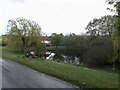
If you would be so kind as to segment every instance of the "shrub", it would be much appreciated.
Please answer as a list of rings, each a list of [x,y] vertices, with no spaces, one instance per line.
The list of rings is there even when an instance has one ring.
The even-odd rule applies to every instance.
[[[96,38],[90,42],[89,49],[88,50],[84,55],[84,62],[83,60],[84,64],[86,64],[88,66],[93,67],[91,66],[97,67],[101,67],[106,65],[109,64],[109,61],[111,57],[112,53],[112,40],[111,42],[110,38],[106,37],[98,37]]]

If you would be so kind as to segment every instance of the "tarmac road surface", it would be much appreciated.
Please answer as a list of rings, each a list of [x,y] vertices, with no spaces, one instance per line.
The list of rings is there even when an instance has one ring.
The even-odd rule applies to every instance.
[[[42,73],[40,73],[25,66],[11,61],[9,60],[5,60],[1,58],[0,57],[0,62],[2,62],[2,88],[78,88],[78,87],[69,83],[56,78],[52,77],[48,75],[46,75]]]

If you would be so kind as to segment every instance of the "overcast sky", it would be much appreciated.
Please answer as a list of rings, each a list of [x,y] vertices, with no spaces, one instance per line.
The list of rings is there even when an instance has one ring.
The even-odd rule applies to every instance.
[[[114,14],[107,10],[108,5],[105,2],[105,0],[0,0],[0,35],[4,34],[6,33],[6,29],[7,23],[9,19],[14,19],[18,17],[22,17],[36,22],[41,26],[42,30],[44,33],[49,35],[52,33],[61,33],[68,34],[70,33],[81,34],[85,32],[85,29],[84,29],[88,23],[88,22],[94,18],[100,18],[101,16]]]

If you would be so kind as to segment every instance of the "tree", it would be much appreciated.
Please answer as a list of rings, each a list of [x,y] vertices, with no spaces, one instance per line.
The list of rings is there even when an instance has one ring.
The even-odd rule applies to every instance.
[[[86,36],[76,36],[75,43],[74,45],[73,43],[74,53],[75,51],[75,56],[80,58],[80,63],[83,63],[83,56],[88,49],[88,37]]]
[[[1,38],[2,36],[2,43],[1,44],[2,46],[6,46],[7,44],[7,40],[6,35],[2,35]]]
[[[108,4],[112,4],[115,8],[116,13],[115,17],[116,15],[115,19],[116,17],[115,24],[115,31],[112,35],[113,45],[114,43],[114,49],[113,54],[112,63],[114,63],[114,65],[120,64],[120,1],[118,0],[107,0]]]
[[[38,53],[40,56],[40,52],[43,52],[45,49],[44,45],[41,42],[42,38],[41,37],[41,29],[40,27],[36,22],[32,21],[22,18],[17,18],[14,20],[10,20],[9,19],[7,28],[8,32],[7,34],[8,38],[8,48],[11,50],[20,52],[25,53],[31,51],[35,51],[37,55]],[[44,49],[41,49],[42,48]]]
[[[92,36],[101,36],[99,35],[104,36],[111,36],[113,31],[115,31],[115,19],[114,21],[115,17],[114,16],[106,15],[108,16],[104,16],[99,19],[95,18],[94,17],[93,21],[90,21],[87,26],[86,28],[87,32],[87,34],[90,34]]]
[[[81,58],[80,59],[80,62],[84,61],[83,60],[83,56],[87,49],[88,45],[88,43],[87,36],[73,35],[69,34],[71,35],[68,35],[64,37],[64,41],[63,46],[65,47],[64,50],[66,51],[65,54],[70,57],[72,58],[77,57]]]
[[[111,58],[113,47],[111,39],[108,37],[103,36],[105,37],[98,36],[100,37],[97,37],[89,43],[89,47],[87,51],[85,53],[83,57],[84,60],[83,61],[84,64],[91,67],[102,67],[109,64],[109,61]]]
[[[87,33],[88,34],[92,35],[90,36],[95,36],[99,35],[98,26],[100,21],[98,20],[100,19],[94,18],[93,21],[90,21],[85,29],[88,30]]]
[[[53,33],[51,36],[51,42],[54,47],[55,45],[57,49],[57,46],[60,46],[62,42],[63,38],[63,36],[64,35],[60,34]]]
[[[64,37],[63,43],[62,43],[65,51],[65,55],[69,56],[70,57],[74,57],[75,55],[76,54],[72,52],[74,52],[74,47],[73,46],[75,43],[75,36],[67,35]]]

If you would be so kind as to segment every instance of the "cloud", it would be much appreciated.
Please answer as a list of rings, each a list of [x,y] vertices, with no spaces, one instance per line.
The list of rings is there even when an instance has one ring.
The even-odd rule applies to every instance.
[[[13,3],[23,3],[27,0],[9,0]]]

